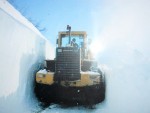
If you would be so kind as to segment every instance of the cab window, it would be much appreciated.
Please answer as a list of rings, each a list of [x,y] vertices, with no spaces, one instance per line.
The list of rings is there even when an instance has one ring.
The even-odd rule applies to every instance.
[[[76,41],[76,45],[77,43],[79,48],[80,46],[80,48],[83,47],[83,43],[84,39],[83,41],[83,36],[71,36],[71,42],[74,38]],[[61,37],[61,47],[65,47],[69,45],[69,37],[67,36],[63,36],[65,37]]]

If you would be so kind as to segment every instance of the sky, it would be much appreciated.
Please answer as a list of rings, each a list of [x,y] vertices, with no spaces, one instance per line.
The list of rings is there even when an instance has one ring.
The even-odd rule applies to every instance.
[[[107,62],[105,58],[106,51],[112,52],[116,51],[116,56],[122,52],[126,53],[131,50],[136,51],[149,57],[149,51],[148,53],[149,47],[150,38],[149,40],[150,32],[149,34],[150,24],[150,7],[149,9],[150,4],[150,0],[69,0],[30,0],[9,0],[10,3],[23,14],[23,15],[34,23],[39,25],[40,29],[45,28],[47,29],[41,32],[55,47],[56,43],[56,39],[59,31],[63,31],[66,30],[66,25],[71,25],[73,30],[86,31],[88,35],[88,38],[92,39],[91,49],[94,55],[98,58],[102,59]]]
[[[89,38],[93,38],[92,37],[94,33],[93,30],[94,26],[93,25],[93,21],[94,17],[93,16],[95,13],[97,9],[101,9],[103,6],[103,1],[97,0],[43,0],[7,0],[18,10],[27,18],[35,24],[37,25],[38,24],[39,25],[39,29],[43,30],[41,29],[47,28],[43,31],[40,32],[47,38],[47,39],[51,41],[51,43],[55,45],[56,42],[55,41],[57,37],[59,31],[63,31],[66,30],[66,26],[68,25],[72,26],[72,30],[79,31],[86,31],[88,35]],[[99,17],[99,21],[101,21],[100,19]],[[101,13],[101,11],[98,12]]]

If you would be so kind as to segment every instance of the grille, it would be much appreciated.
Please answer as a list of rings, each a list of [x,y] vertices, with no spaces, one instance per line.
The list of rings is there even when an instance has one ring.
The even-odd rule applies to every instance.
[[[60,80],[68,81],[79,80],[80,78],[80,50],[78,48],[68,47],[58,47],[56,50],[56,65],[55,69],[56,67],[55,74],[55,80],[59,80],[62,81]]]

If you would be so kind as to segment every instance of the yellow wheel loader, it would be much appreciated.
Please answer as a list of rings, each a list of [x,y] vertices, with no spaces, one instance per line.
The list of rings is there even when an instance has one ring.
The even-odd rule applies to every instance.
[[[36,79],[35,92],[37,97],[41,102],[52,103],[58,103],[68,105],[91,105],[96,104],[103,101],[105,98],[105,77],[101,70],[99,68],[97,63],[93,58],[88,48],[87,36],[86,32],[82,31],[71,31],[71,28],[68,24],[67,29],[67,31],[59,32],[57,42],[56,54],[56,58],[53,60],[46,60],[45,63],[45,69],[41,70],[39,70],[36,74]]]

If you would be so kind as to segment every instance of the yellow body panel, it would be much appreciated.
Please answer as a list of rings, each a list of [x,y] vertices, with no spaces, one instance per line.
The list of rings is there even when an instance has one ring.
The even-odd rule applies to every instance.
[[[99,74],[95,74],[87,72],[81,72],[81,78],[80,80],[72,81],[61,81],[60,85],[61,84],[63,86],[79,87],[94,85],[99,84],[100,82],[100,78]],[[38,73],[36,75],[36,82],[39,83],[43,84],[52,85],[54,82],[54,72],[47,72],[46,74]]]
[[[100,83],[100,76],[98,75],[93,75],[87,72],[81,72],[81,80],[73,81],[62,81],[61,84],[63,86],[69,86],[67,85],[74,87],[79,87],[88,86],[95,85]]]
[[[45,74],[41,73],[37,73],[36,76],[36,81],[37,83],[46,84],[50,85],[54,83],[54,72],[48,72]]]

